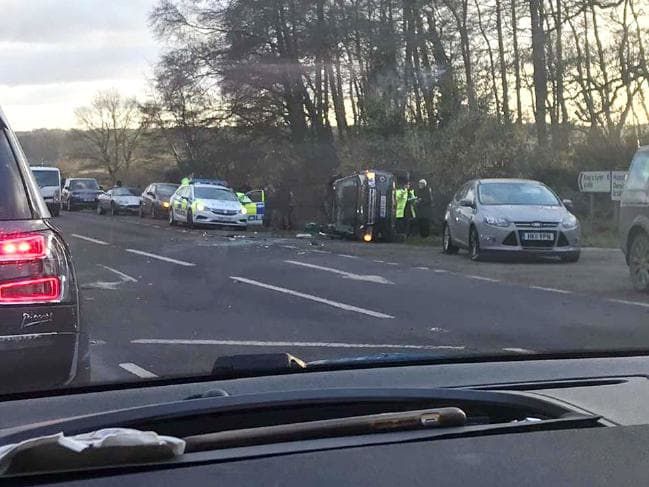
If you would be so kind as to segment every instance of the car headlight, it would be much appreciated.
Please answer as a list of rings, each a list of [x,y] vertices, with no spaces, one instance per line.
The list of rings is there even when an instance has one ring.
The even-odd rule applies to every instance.
[[[573,215],[573,214],[569,214],[562,220],[561,224],[563,228],[568,229],[572,229],[576,228],[579,224],[578,218]]]
[[[162,205],[164,208],[168,208],[170,207],[170,203],[168,202],[163,202]]]
[[[507,227],[511,224],[510,223],[506,218],[493,216],[485,216],[483,221],[487,224],[492,226],[503,227]]]
[[[198,211],[204,211],[205,209],[205,207],[203,203],[197,203],[196,207]]]
[[[246,208],[244,207],[241,208],[241,213],[245,215],[248,213]]]

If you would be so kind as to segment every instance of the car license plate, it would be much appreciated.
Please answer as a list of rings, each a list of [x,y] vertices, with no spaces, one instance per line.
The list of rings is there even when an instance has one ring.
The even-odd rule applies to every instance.
[[[554,240],[554,234],[547,232],[523,232],[523,240],[544,241],[550,241]]]

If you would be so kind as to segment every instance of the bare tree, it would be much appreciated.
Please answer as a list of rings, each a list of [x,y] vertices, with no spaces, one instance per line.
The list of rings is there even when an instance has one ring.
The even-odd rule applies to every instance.
[[[89,106],[77,108],[75,114],[80,130],[75,131],[83,143],[82,155],[86,158],[97,161],[108,174],[114,184],[119,177],[127,177],[134,158],[134,154],[145,126],[142,119],[138,103],[134,98],[127,98],[114,90],[98,92]]]

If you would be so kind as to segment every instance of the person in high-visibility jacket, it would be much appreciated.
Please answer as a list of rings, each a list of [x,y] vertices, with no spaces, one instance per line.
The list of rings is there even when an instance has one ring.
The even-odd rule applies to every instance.
[[[396,218],[396,229],[397,233],[402,234],[407,233],[407,221],[405,213],[406,208],[408,200],[408,191],[405,185],[403,187],[399,187],[395,189]]]
[[[410,188],[409,182],[406,187],[407,189],[407,201],[405,209],[406,232],[409,237],[414,231],[415,224],[416,220],[416,215],[415,206],[417,199],[415,194],[414,189]]]

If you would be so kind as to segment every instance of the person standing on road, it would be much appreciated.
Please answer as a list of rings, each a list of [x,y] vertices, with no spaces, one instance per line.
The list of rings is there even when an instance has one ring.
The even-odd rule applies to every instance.
[[[415,193],[417,198],[416,203],[416,210],[417,224],[421,238],[427,238],[430,234],[431,221],[433,216],[432,197],[432,192],[425,179],[419,180],[417,189]]]
[[[407,233],[407,227],[406,208],[408,200],[408,194],[407,187],[404,183],[404,185],[395,189],[396,211],[396,230],[398,234],[403,234]]]
[[[405,187],[406,189],[406,195],[405,218],[405,233],[410,237],[414,232],[416,217],[415,205],[417,199],[414,190],[410,187],[410,183],[408,182]]]

